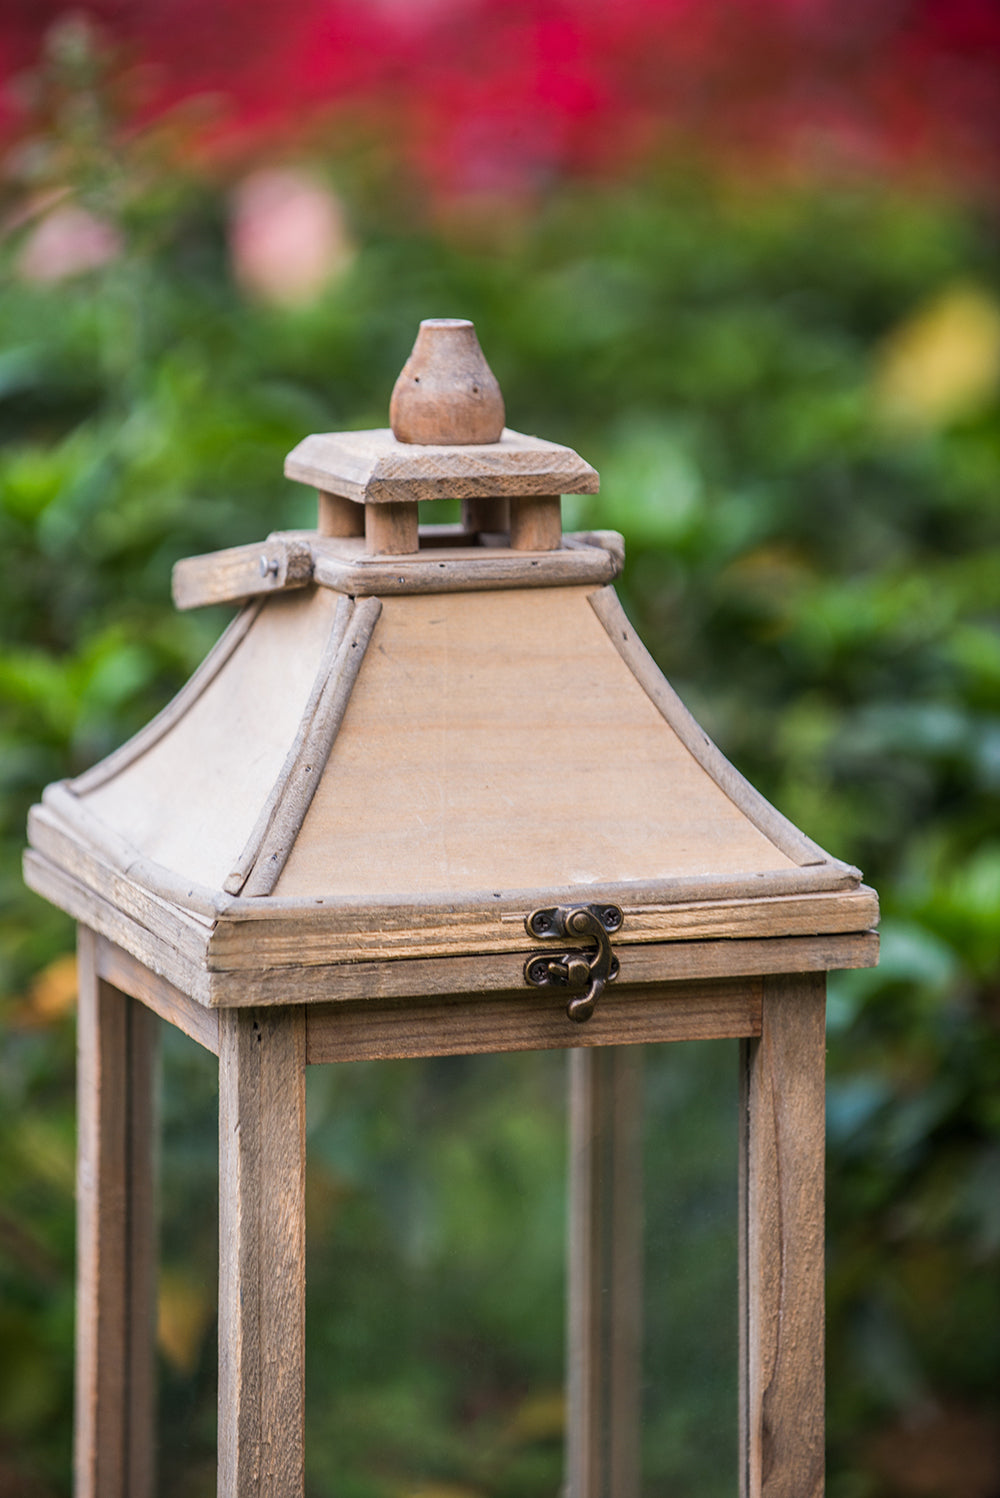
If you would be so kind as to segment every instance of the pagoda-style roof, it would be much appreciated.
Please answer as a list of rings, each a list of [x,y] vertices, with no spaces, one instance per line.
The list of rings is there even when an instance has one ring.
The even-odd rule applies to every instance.
[[[614,938],[623,984],[652,981],[705,943],[697,973],[751,973],[854,964],[836,938],[867,931],[877,919],[877,901],[856,870],[825,853],[774,809],[733,768],[687,712],[636,636],[609,585],[622,566],[623,541],[612,533],[560,536],[557,493],[596,487],[597,474],[570,449],[505,431],[496,443],[407,444],[384,432],[308,437],[289,458],[288,471],[342,505],[327,533],[278,533],[262,544],[179,564],[174,591],[180,605],[244,600],[237,617],[176,699],[130,742],[80,777],[49,787],[30,817],[26,877],[33,887],[206,1005],[287,1001],[291,973],[297,999],[415,993],[502,992],[523,987],[531,911],[569,901],[612,902],[623,914]],[[416,532],[416,503],[430,492],[467,495],[467,527]],[[367,530],[371,504],[391,507],[389,530]],[[415,538],[405,555],[384,552],[392,534]],[[820,937],[793,957],[780,943]]]
[[[863,930],[877,909],[858,872],[824,853],[755,792],[697,726],[645,651],[609,588],[574,587],[353,599],[315,585],[246,605],[195,676],[163,714],[114,755],[77,779],[50,787],[30,823],[29,881],[53,898],[52,869],[60,866],[73,882],[61,901],[81,920],[99,921],[95,904],[116,906],[164,938],[178,926],[209,967],[323,962],[526,951],[524,920],[531,909],[572,897],[616,901],[626,914],[618,945],[626,973],[630,944]]]

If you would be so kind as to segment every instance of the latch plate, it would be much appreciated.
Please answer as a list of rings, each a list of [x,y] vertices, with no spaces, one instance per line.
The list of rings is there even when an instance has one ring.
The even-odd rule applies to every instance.
[[[541,908],[531,913],[524,922],[529,935],[545,939],[565,937],[593,937],[598,945],[590,955],[578,948],[552,955],[534,954],[527,959],[524,970],[526,983],[536,987],[561,986],[574,988],[583,987],[585,991],[572,997],[567,1004],[567,1016],[576,1023],[589,1020],[606,985],[617,977],[620,965],[611,948],[608,935],[619,930],[623,922],[623,912],[617,905],[602,903]]]

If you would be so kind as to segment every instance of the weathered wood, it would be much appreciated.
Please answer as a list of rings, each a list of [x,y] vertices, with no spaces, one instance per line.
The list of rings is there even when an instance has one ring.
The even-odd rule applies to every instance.
[[[589,589],[578,589],[384,598],[377,649],[370,651],[328,765],[275,891],[280,897],[352,894],[361,903],[408,891],[416,905],[424,893],[554,886],[609,885],[632,878],[745,876],[747,891],[756,888],[756,874],[795,867],[796,862],[761,831],[704,769],[623,663],[589,602]],[[599,816],[612,788],[614,814]]]
[[[364,537],[364,507],[353,501],[320,489],[318,493],[318,519],[317,532],[320,537],[334,538]]]
[[[135,735],[103,760],[69,782],[70,789],[76,796],[83,796],[102,785],[150,749],[184,715],[215,677],[243,641],[262,607],[262,599],[247,604],[225,630],[203,661],[173,699]]]
[[[596,493],[599,488],[599,474],[570,448],[505,428],[498,442],[478,445],[424,445],[398,442],[389,428],[341,433],[316,434],[306,437],[285,459],[285,474],[289,478],[363,504],[440,499],[541,494]]]
[[[491,924],[496,919],[519,921],[541,901],[564,903],[580,897],[581,886],[560,884],[531,888],[467,891],[458,896],[449,891],[431,891],[415,899],[405,895],[391,895],[376,903],[362,903],[351,895],[289,896],[265,905],[240,898],[228,898],[219,913],[238,921],[248,919],[269,922],[275,913],[296,912],[304,920],[332,930],[346,930],[351,924],[363,932],[366,912],[376,912],[375,920],[395,929],[414,919],[414,912],[421,912],[435,925],[450,913]],[[738,907],[758,894],[761,900],[783,901],[797,896],[862,895],[867,909],[878,910],[876,893],[858,882],[857,871],[835,864],[784,868],[753,875],[713,876],[675,876],[651,881],[629,880],[596,885],[601,900],[613,899],[637,917],[662,911],[665,915],[676,906],[711,907],[720,902]],[[822,906],[816,919],[822,919]]]
[[[820,974],[798,974],[764,979],[761,1034],[742,1048],[741,1163],[741,1498],[820,1498],[824,1487],[824,977]]]
[[[413,349],[395,384],[390,401],[390,428],[400,442],[424,444],[495,444],[504,429],[505,409],[500,387],[483,354],[472,322],[466,319],[424,319],[421,323]]]
[[[561,502],[559,494],[550,496],[515,497],[510,500],[510,540],[512,549],[518,551],[541,552],[556,551],[560,549],[562,539]]]
[[[465,530],[473,534],[482,533],[498,534],[509,533],[510,527],[510,508],[509,501],[501,497],[470,497],[462,500],[462,525]]]
[[[334,965],[324,968],[293,966],[257,971],[207,973],[210,1002],[223,1008],[234,1004],[287,1002],[290,996],[298,1003],[324,1002],[333,997],[352,998],[524,992],[523,954],[495,956],[459,957]],[[622,950],[622,975],[628,987],[708,977],[867,967],[877,963],[878,937],[870,933],[736,942],[683,942],[650,944]]]
[[[28,835],[36,849],[134,919],[199,962],[207,952],[208,965],[227,968],[320,963],[389,956],[445,956],[460,953],[520,950],[525,916],[536,906],[578,898],[578,890],[563,888],[503,892],[471,891],[467,897],[429,893],[418,902],[359,902],[347,896],[254,900],[201,890],[139,859],[133,850],[108,847],[103,860],[91,849],[103,840],[77,801],[57,786],[46,791],[46,804],[31,810]],[[852,875],[820,864],[758,877],[743,900],[733,896],[747,889],[747,880],[678,879],[654,887],[628,883],[601,886],[601,897],[621,904],[627,915],[616,945],[670,939],[683,940],[864,931],[878,924],[878,903],[874,890],[852,886]],[[277,799],[277,787],[246,853],[249,866],[256,857],[263,830]],[[44,866],[36,871],[29,851],[25,875],[32,887],[58,901],[58,894],[31,881],[46,877]],[[245,871],[237,865],[233,878],[242,880]],[[809,893],[781,893],[797,887]]]
[[[149,1009],[214,1054],[219,1053],[219,1011],[207,1008],[193,999],[106,937],[94,934],[94,948],[96,969],[100,977],[131,998],[139,1001]]]
[[[650,990],[615,986],[603,995],[590,1021],[576,1025],[566,1014],[567,991],[527,989],[480,999],[463,995],[422,1002],[367,999],[312,1005],[307,1010],[307,1058],[310,1063],[415,1057],[440,1054],[483,1054],[535,1049],[555,1049],[754,1035],[759,1027],[759,990],[751,981],[661,984]]]
[[[629,622],[613,589],[609,587],[590,594],[590,604],[607,631],[609,638],[650,700],[701,766],[747,818],[795,863],[805,866],[816,863],[834,864],[838,863],[779,812],[733,767],[689,712],[663,675]],[[858,880],[860,871],[851,870]]]
[[[563,532],[562,543],[564,548],[577,548],[594,547],[608,551],[617,561],[620,569],[624,566],[625,554],[625,546],[624,537],[618,532],[606,530],[589,530],[578,532]]]
[[[185,916],[195,923],[211,918],[230,897],[195,879],[188,878],[144,855],[108,821],[94,810],[92,800],[76,797],[65,782],[55,782],[45,787],[41,809],[32,808],[29,814],[29,833],[43,836],[45,849],[52,858],[62,858],[56,847],[62,833],[66,847],[72,844],[75,850],[67,863],[71,871],[85,876],[92,863],[113,869],[147,891],[158,901],[182,908]],[[155,809],[165,816],[166,810]]]
[[[436,920],[433,908],[371,906],[368,910],[319,905],[278,915],[262,910],[258,919],[243,906],[220,916],[207,942],[209,968],[253,968],[291,962],[300,965],[404,956],[446,957],[481,953],[526,952],[525,920],[531,910],[553,901],[539,895],[531,902],[484,901],[477,908],[442,910]],[[652,942],[731,939],[858,932],[871,929],[878,923],[878,902],[874,892],[863,886],[859,889],[810,895],[652,906],[634,905],[619,899],[626,916],[613,941],[616,951]],[[602,899],[615,897],[602,889]]]
[[[220,1027],[220,1111],[219,1445],[218,1498],[300,1498],[304,1491],[305,1135],[305,1028],[302,1010],[286,1009],[265,1014],[246,1011],[224,1015]]]
[[[212,1004],[211,981],[203,966],[179,952],[170,940],[155,934],[59,866],[30,849],[24,855],[23,869],[26,884],[81,923],[117,944],[198,1002],[207,1005]]]
[[[297,838],[276,885],[243,886],[256,896],[272,887],[277,901],[353,902],[364,933],[365,911],[408,898],[415,930],[442,924],[428,908],[440,899],[457,915],[473,900],[489,911],[521,889],[548,896],[585,887],[628,908],[635,902],[704,905],[721,897],[761,903],[760,913],[696,910],[672,917],[672,934],[687,939],[847,929],[847,922],[801,906],[795,915],[764,903],[764,896],[851,888],[858,872],[786,838],[784,821],[746,787],[746,804],[701,743],[702,762],[622,659],[588,601],[587,588],[386,599],[375,652],[370,650],[308,812],[288,824]],[[271,599],[241,649],[169,733],[115,777],[82,798],[55,787],[46,799],[79,842],[156,896],[212,919],[234,915],[225,895],[238,889],[262,826],[275,830],[275,808],[291,804],[284,777],[294,763],[315,780],[312,751],[303,761],[297,739],[308,711],[339,600],[320,589]],[[627,763],[629,771],[615,774],[615,817],[609,821],[579,813],[606,800],[606,775]],[[287,921],[294,940],[295,907],[277,902],[270,913]],[[253,741],[254,754],[232,753],[233,734]],[[587,734],[581,734],[570,704],[586,704]],[[313,944],[308,962],[340,957]],[[854,917],[854,930],[871,923],[875,907]],[[395,934],[384,954],[404,955]],[[547,826],[559,826],[559,836],[538,835]],[[771,924],[787,912],[792,925]]]
[[[377,506],[365,505],[365,551],[373,556],[393,556],[417,553],[419,545],[419,521],[418,506],[416,502],[394,502]]]
[[[242,891],[252,868],[259,858],[262,846],[291,781],[301,763],[307,739],[313,729],[321,699],[329,693],[329,678],[336,675],[338,655],[355,610],[354,599],[342,597],[337,601],[326,646],[320,659],[315,679],[304,707],[299,725],[282,767],[261,809],[247,842],[233,868],[224,882],[224,889],[234,896]],[[327,744],[323,759],[324,766],[329,748]]]
[[[380,600],[369,598],[360,601],[352,610],[327,678],[323,683],[302,739],[293,747],[291,762],[279,782],[279,790],[269,814],[255,860],[243,887],[247,896],[269,895],[280,877],[316,791],[344,716],[382,607]]]
[[[203,951],[206,932],[211,931],[218,909],[230,901],[226,895],[217,901],[214,893],[186,883],[176,875],[162,881],[135,852],[112,838],[105,839],[103,824],[97,832],[87,808],[59,784],[46,788],[44,803],[29,811],[28,830],[32,848],[120,906],[123,911],[174,943],[182,951],[194,955]]]
[[[155,1258],[153,1113],[156,1019],[150,1012],[98,976],[93,933],[79,930],[77,1244],[76,1400],[74,1466],[74,1498],[151,1498],[153,1485],[154,1418]]]
[[[133,955],[199,1003],[219,1007],[292,1002],[306,1004],[343,1000],[518,992],[522,987],[525,952],[302,965],[287,961],[272,967],[263,953],[260,966],[210,969],[181,955],[168,941],[157,935],[31,849],[25,856],[25,878],[29,886]],[[619,949],[629,985],[776,972],[824,970],[873,966],[878,960],[878,936],[872,932],[754,940],[659,942]]]
[[[221,892],[283,767],[317,676],[339,599],[325,588],[309,588],[270,597],[242,644],[191,707],[160,740],[114,778],[80,799],[98,823],[110,829],[134,851],[127,867],[134,867],[137,855],[186,881]]]
[[[569,1179],[567,1344],[568,1399],[566,1456],[567,1498],[636,1498],[639,1492],[642,1314],[642,1266],[641,1051],[635,1046],[570,1051],[570,1156]]]
[[[532,553],[516,551],[502,546],[478,547],[467,545],[441,546],[436,542],[394,562],[363,554],[357,542],[341,541],[315,543],[315,582],[351,596],[465,592],[564,587],[608,583],[621,573],[621,553],[611,546],[576,546]]]
[[[174,566],[172,577],[172,593],[175,606],[181,611],[213,604],[223,604],[267,594],[306,586],[312,578],[312,551],[307,534],[275,533],[261,544],[236,547],[180,560]]]
[[[312,568],[309,580],[350,596],[567,586],[610,583],[619,575],[625,558],[621,538],[610,532],[586,533],[587,541],[576,535],[545,534],[535,543],[535,533],[524,529],[521,550],[493,543],[486,549],[476,543],[476,529],[493,535],[510,530],[509,501],[483,498],[467,502],[480,507],[483,524],[468,531],[458,527],[423,526],[414,540],[413,513],[406,506],[390,507],[391,514],[374,516],[368,523],[373,539],[365,541],[365,507],[333,496],[322,496],[353,511],[359,519],[345,518],[341,529],[310,535],[301,544],[308,545]],[[193,567],[183,575],[184,609],[245,600],[251,560],[258,569],[263,546],[246,548],[248,572],[214,571],[211,556],[188,559]],[[301,579],[280,586],[272,576],[259,591],[273,593],[304,585]],[[406,558],[402,569],[397,560],[384,560],[385,556]]]

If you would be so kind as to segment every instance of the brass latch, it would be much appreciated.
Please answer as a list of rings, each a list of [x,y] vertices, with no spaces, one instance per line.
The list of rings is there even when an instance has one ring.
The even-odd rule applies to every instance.
[[[548,956],[536,955],[528,958],[524,971],[527,984],[538,987],[552,986],[585,987],[586,991],[570,999],[567,1005],[567,1015],[572,1021],[581,1022],[588,1020],[607,983],[614,981],[619,971],[619,963],[612,951],[608,936],[619,929],[623,922],[623,911],[613,904],[591,904],[566,907],[540,908],[527,917],[525,924],[529,935],[545,939],[574,936],[596,938],[597,945],[592,955],[578,949]]]

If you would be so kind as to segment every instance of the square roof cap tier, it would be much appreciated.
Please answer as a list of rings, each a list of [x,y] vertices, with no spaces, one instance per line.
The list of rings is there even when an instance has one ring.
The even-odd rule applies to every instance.
[[[497,442],[470,444],[416,444],[399,441],[390,428],[372,430],[309,435],[290,452],[285,463],[286,477],[363,504],[473,497],[515,497],[556,494],[591,494],[599,491],[599,476],[596,470],[569,447],[504,428]]]
[[[554,494],[597,491],[598,474],[570,449],[504,429],[502,399],[467,322],[440,319],[426,324],[392,396],[393,430],[309,436],[289,457],[286,472],[344,500],[371,503],[466,495],[470,519],[485,496],[500,497],[490,512],[511,528],[464,523],[453,537],[413,530],[410,554],[377,553],[361,531],[279,533],[261,544],[180,562],[178,604],[242,603],[236,617],[179,695],[133,739],[81,776],[49,786],[30,815],[25,877],[34,889],[140,961],[148,972],[207,1007],[514,994],[531,1003],[536,960],[553,949],[538,938],[561,934],[567,950],[546,968],[571,980],[589,958],[614,965],[608,993],[648,996],[655,984],[872,965],[878,902],[855,869],[824,852],[748,785],[691,717],[638,639],[609,584],[622,565],[621,538],[602,532],[562,536]],[[514,524],[537,507],[549,510],[540,550],[525,545]]]

